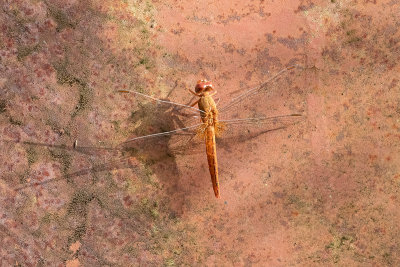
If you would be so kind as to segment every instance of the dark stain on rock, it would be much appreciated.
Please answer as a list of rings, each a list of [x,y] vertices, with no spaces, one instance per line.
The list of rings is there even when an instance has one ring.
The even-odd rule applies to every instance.
[[[289,36],[286,38],[278,38],[277,41],[282,44],[286,46],[288,48],[292,49],[296,51],[300,48],[305,46],[304,45],[306,44],[308,37],[309,39],[308,33],[304,32],[303,32],[299,38],[295,38],[291,36]]]
[[[257,53],[257,57],[255,65],[258,69],[262,70],[262,73],[265,74],[269,74],[271,68],[276,67],[281,67],[282,65],[279,58],[277,57],[270,56],[269,51],[269,49],[265,48],[265,49]]]
[[[226,24],[237,21],[240,21],[241,17],[236,11],[235,14],[230,15],[226,18],[225,18],[222,16],[218,16],[219,21],[217,23],[226,25]]]
[[[223,47],[226,53],[230,53],[231,55],[235,50],[235,46],[231,43],[222,43],[222,47]]]
[[[303,12],[313,8],[316,5],[311,1],[307,0],[305,1],[301,1],[301,3],[298,7],[297,10],[294,11],[294,13]]]
[[[329,58],[335,62],[340,62],[342,59],[341,55],[337,48],[338,47],[333,46],[331,47],[326,47],[322,50],[321,54],[324,59],[328,59]]]
[[[282,192],[273,192],[274,197],[279,199],[283,199],[286,195],[286,193]]]
[[[208,25],[212,23],[211,22],[209,18],[205,17],[199,17],[196,15],[194,15],[194,16],[190,18],[190,20],[204,24]]]
[[[394,78],[389,86],[389,89],[392,89],[398,85],[399,80],[395,78]],[[0,110],[1,110],[1,106],[0,105]],[[1,101],[0,103],[1,105]],[[1,111],[0,112],[1,114]]]
[[[275,39],[273,35],[273,34],[268,33],[268,34],[265,35],[266,38],[268,43],[270,44],[274,43],[274,39]]]

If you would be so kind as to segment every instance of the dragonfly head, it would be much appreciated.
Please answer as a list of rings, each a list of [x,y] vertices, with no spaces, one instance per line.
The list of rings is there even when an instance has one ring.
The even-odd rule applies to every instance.
[[[195,88],[195,92],[199,94],[205,92],[214,90],[213,86],[211,82],[212,81],[204,80],[199,80],[196,85]]]

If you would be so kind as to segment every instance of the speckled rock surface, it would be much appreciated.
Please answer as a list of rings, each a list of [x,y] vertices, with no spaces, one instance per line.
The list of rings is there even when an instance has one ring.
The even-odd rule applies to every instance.
[[[331,266],[400,266],[399,224],[400,184],[400,81],[400,3],[396,1],[236,1],[136,1],[130,0],[80,1],[2,0],[0,14],[0,246],[0,266]],[[247,99],[225,115],[229,118],[266,113],[269,117],[300,112],[302,120],[278,129],[254,125],[229,132],[218,143],[221,199],[214,199],[204,149],[199,139],[183,145],[184,134],[160,140],[156,138],[124,146],[118,145],[132,137],[176,129],[187,125],[187,113],[132,94],[118,94],[116,90],[135,90],[161,99],[187,104],[195,102],[187,90],[203,77],[212,80],[218,92],[219,104],[222,108],[243,91],[268,80],[285,67],[296,64],[301,67],[283,73],[255,97]]]

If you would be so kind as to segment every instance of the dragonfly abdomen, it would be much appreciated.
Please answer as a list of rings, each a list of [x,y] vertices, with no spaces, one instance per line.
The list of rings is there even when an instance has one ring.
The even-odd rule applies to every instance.
[[[206,139],[206,152],[208,161],[209,169],[213,187],[214,192],[216,197],[219,198],[220,196],[219,188],[218,173],[218,167],[216,151],[215,131],[214,126],[208,126],[206,130],[205,141]]]

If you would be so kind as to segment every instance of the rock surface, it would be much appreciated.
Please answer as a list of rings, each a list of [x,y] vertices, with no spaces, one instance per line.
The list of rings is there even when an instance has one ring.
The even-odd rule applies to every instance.
[[[144,1],[122,0],[89,1],[77,0],[2,0],[0,14],[0,224],[0,266],[205,266],[399,266],[400,142],[400,29],[400,4],[396,1],[305,0],[275,1]],[[166,100],[186,104],[195,102],[187,90],[204,78],[212,80],[217,90],[221,108],[245,90],[268,80],[285,67],[295,64],[301,67],[286,72],[266,85],[268,90],[245,100],[225,114],[232,117],[265,112],[272,116],[295,113],[303,114],[301,122],[273,128],[257,125],[239,128],[236,137],[228,131],[218,145],[221,199],[214,199],[202,142],[194,139],[187,145],[182,144],[187,136],[183,134],[163,139],[154,138],[123,146],[119,144],[133,137],[175,129],[187,125],[184,111],[131,94],[121,94],[117,90],[133,90]]]

